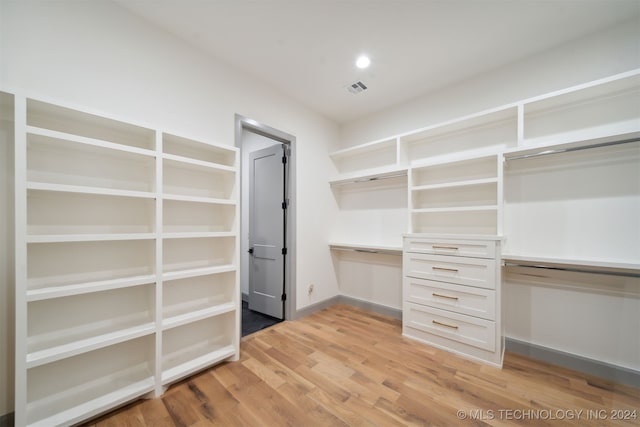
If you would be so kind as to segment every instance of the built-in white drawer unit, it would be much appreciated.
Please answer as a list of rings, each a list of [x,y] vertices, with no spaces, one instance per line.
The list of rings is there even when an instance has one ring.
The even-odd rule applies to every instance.
[[[496,247],[495,242],[491,241],[463,240],[459,240],[451,241],[450,239],[436,238],[420,238],[406,237],[404,243],[404,251],[412,253],[421,253],[443,255],[451,255],[468,257],[495,258],[495,251]]]
[[[406,301],[451,311],[490,320],[495,320],[495,291],[486,289],[421,279],[410,277],[406,277],[405,289],[407,290]]]
[[[440,235],[408,235],[404,237],[403,258],[403,335],[422,341],[431,345],[501,367],[504,344],[501,330],[500,301],[501,288],[500,261],[500,238],[491,236],[460,238],[455,236],[447,237]]]
[[[405,275],[412,277],[479,287],[490,289],[495,289],[496,269],[495,260],[490,259],[450,256],[446,255],[436,255],[420,254],[405,252],[404,255]]]
[[[496,339],[495,322],[487,320],[416,304],[412,303],[408,303],[409,314],[408,319],[408,326],[425,332],[456,341],[485,350],[493,352],[495,349]]]

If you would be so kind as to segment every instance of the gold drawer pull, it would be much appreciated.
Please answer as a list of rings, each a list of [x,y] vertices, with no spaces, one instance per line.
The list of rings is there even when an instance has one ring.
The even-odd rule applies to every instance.
[[[438,245],[432,245],[432,248],[435,249],[455,250],[458,250],[459,248],[454,246]]]
[[[442,323],[435,320],[432,320],[432,323],[436,325],[445,327],[458,330],[458,326],[446,324],[447,323]]]
[[[440,294],[436,293],[432,293],[432,296],[437,297],[449,299],[457,301],[459,298],[457,297],[445,295]]]
[[[458,272],[458,269],[447,268],[441,267],[434,266],[433,265],[432,270],[446,271],[453,272]]]

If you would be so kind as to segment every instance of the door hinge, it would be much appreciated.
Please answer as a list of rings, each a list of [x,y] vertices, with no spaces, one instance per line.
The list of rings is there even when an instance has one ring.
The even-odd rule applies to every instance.
[[[283,155],[282,159],[282,163],[285,164],[287,163],[287,156],[285,155]]]
[[[282,248],[282,255],[287,255],[287,248]]]
[[[282,202],[282,209],[284,210],[288,208],[289,203],[288,199]]]
[[[284,301],[286,301],[286,293],[283,293],[281,296],[281,300]]]

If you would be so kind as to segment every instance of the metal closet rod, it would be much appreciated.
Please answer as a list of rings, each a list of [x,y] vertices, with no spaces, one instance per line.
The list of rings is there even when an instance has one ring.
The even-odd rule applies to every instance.
[[[333,186],[340,185],[344,185],[356,183],[361,183],[375,181],[383,180],[393,178],[401,177],[405,177],[408,175],[405,173],[399,173],[395,174],[389,175],[376,176],[365,178],[359,178],[351,180],[342,181],[332,184]]]
[[[402,256],[402,253],[399,249],[398,251],[378,249],[370,249],[356,248],[340,247],[332,246],[331,249],[335,250],[353,252],[372,254],[381,254],[398,256]]]
[[[618,145],[640,141],[640,138],[635,138],[612,141],[593,144],[582,146],[565,148],[563,149],[551,149],[536,153],[518,155],[510,157],[505,154],[505,160],[513,160],[537,157],[542,156],[554,154],[570,152],[583,150],[587,149],[604,147]]]
[[[560,267],[550,266],[538,264],[524,264],[505,261],[504,264],[505,267],[521,267],[539,269],[546,270],[561,271],[581,273],[618,276],[627,277],[632,277],[636,278],[640,277],[640,273],[626,272],[615,271],[596,269],[587,269]]]

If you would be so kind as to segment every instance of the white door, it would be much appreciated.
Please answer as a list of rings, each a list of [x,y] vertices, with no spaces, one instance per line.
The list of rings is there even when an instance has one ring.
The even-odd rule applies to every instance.
[[[284,318],[284,278],[286,250],[285,243],[286,199],[286,170],[287,166],[285,145],[277,145],[250,153],[249,170],[250,177],[249,212],[249,309],[282,319]]]

